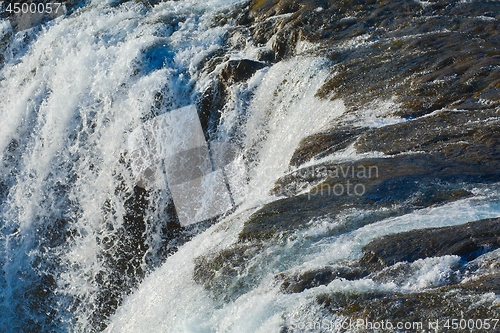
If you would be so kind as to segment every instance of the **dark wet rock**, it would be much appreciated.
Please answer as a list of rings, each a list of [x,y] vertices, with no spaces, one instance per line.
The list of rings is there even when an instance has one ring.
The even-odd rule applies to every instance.
[[[321,269],[313,270],[298,274],[292,275],[281,273],[275,277],[278,281],[282,281],[280,287],[281,291],[285,293],[299,293],[307,289],[313,288],[322,285],[326,285],[336,279],[354,280],[358,280],[368,275],[368,271],[358,267],[353,267],[345,266],[343,267],[326,267]]]
[[[217,299],[233,300],[258,283],[262,277],[259,273],[248,269],[248,263],[254,256],[263,254],[271,245],[276,246],[276,241],[294,233],[301,228],[307,227],[308,223],[312,218],[328,215],[332,217],[346,209],[355,208],[368,210],[375,204],[373,199],[359,199],[355,200],[347,197],[343,199],[333,198],[325,194],[312,197],[308,199],[305,195],[285,199],[269,204],[249,218],[240,234],[239,242],[233,246],[210,257],[197,258],[195,273],[195,281],[203,285]],[[470,195],[468,191],[436,186],[434,178],[429,178],[428,188],[420,195],[415,195],[419,190],[418,183],[405,197],[399,192],[388,195],[393,189],[389,187],[386,192],[379,193],[377,207],[386,207],[386,209],[359,216],[354,216],[330,230],[328,235],[340,234],[391,216],[395,216],[410,212],[417,207],[426,207],[432,204],[438,204],[456,200]],[[283,292],[292,293],[327,284],[335,279],[360,279],[369,273],[370,266],[360,266],[356,264],[350,266],[331,268],[329,267],[296,275],[278,274],[276,279],[283,282],[281,288]],[[403,200],[405,204],[398,205],[399,200]],[[261,268],[264,272],[266,267]]]
[[[205,256],[196,258],[193,278],[198,283],[204,286],[204,288],[211,292],[211,295],[214,299],[225,302],[232,301],[248,291],[255,286],[258,281],[249,279],[238,279],[238,277],[248,270],[248,262],[255,254],[261,250],[261,244],[238,244],[230,248],[221,251],[211,256]]]
[[[500,270],[500,250],[494,250],[480,256],[478,258],[467,263],[466,267],[466,275],[468,276],[469,272],[473,272],[478,275],[484,275],[497,274]]]
[[[494,108],[485,110],[440,111],[428,116],[373,129],[354,128],[350,129],[342,127],[330,129],[329,131],[305,138],[299,145],[290,162],[290,166],[297,166],[308,161],[314,157],[320,158],[339,150],[354,142],[355,149],[361,153],[377,151],[390,155],[412,152],[437,154],[441,153],[444,159],[449,159],[461,164],[470,164],[489,165],[492,171],[499,167],[500,147],[500,112]]]
[[[318,159],[326,156],[331,153],[345,148],[356,140],[359,135],[367,129],[348,127],[342,127],[340,128],[334,128],[327,131],[310,136],[304,139],[299,143],[299,147],[295,151],[290,162],[290,166],[298,166],[312,159],[313,157]]]
[[[437,1],[424,5],[412,0],[400,1],[285,1],[252,1],[250,15],[253,20],[251,29],[254,42],[259,45],[272,41],[276,61],[294,56],[297,43],[302,40],[317,43],[319,47],[318,55],[330,57],[334,65],[332,77],[319,92],[317,96],[332,98],[343,97],[349,108],[356,108],[375,99],[389,99],[394,98],[404,106],[399,112],[400,116],[415,117],[446,107],[481,109],[499,105],[500,101],[496,91],[500,74],[498,46],[500,42],[498,36],[499,4],[492,2],[476,2],[472,3]],[[351,41],[351,45],[345,43]]]
[[[297,43],[302,40],[318,44],[317,56],[326,56],[332,60],[332,78],[317,92],[320,98],[343,98],[349,109],[358,109],[363,105],[374,100],[392,99],[404,106],[397,111],[400,116],[415,117],[443,108],[491,109],[499,105],[500,58],[497,20],[500,18],[497,4],[493,2],[475,3],[436,1],[424,6],[415,1],[322,1],[256,0],[251,2],[247,25],[255,45],[263,45],[271,41],[272,51],[261,57],[262,61],[277,61],[294,56]],[[345,46],[346,41],[353,41],[353,46]],[[359,43],[354,42],[357,37],[361,38]]]
[[[425,281],[426,289],[443,286],[454,285],[461,282],[464,277],[467,273],[478,274],[476,271],[466,271],[466,261],[460,259],[455,256],[449,256],[445,257],[433,258],[426,260],[418,260],[414,262],[399,262],[388,267],[384,268],[379,271],[374,271],[366,277],[378,283],[389,284],[395,285],[400,288],[409,288],[419,283],[417,282],[423,278],[421,272],[424,268],[428,273],[429,267],[442,265],[439,274],[439,278],[432,281]],[[363,266],[367,271],[371,268]]]
[[[265,67],[266,65],[263,63],[247,59],[243,59],[241,60],[232,60],[228,61],[221,71],[220,75],[223,82],[227,84],[231,84],[240,82],[249,79],[256,71]]]
[[[276,59],[276,55],[274,51],[269,49],[270,50],[259,50],[258,55],[258,59],[259,61],[268,63],[272,62]]]
[[[392,155],[403,152],[417,151],[422,152],[442,152],[447,159],[455,159],[461,163],[477,163],[483,165],[489,165],[493,168],[498,168],[500,157],[500,115],[499,110],[490,110],[454,112],[452,111],[445,111],[425,117],[372,130],[361,135],[355,145],[358,152],[379,151]]]
[[[275,36],[275,38],[272,43],[272,49],[274,53],[275,57],[277,61],[287,58],[294,54],[292,52],[300,38],[300,34],[295,30],[292,34],[283,33],[278,32]]]
[[[354,207],[368,199],[373,205],[397,199],[395,193],[403,200],[418,192],[418,186],[422,195],[436,198],[428,200],[427,205],[439,202],[440,193],[429,196],[428,191],[436,191],[436,180],[454,183],[459,187],[465,183],[482,182],[493,182],[497,180],[500,160],[498,111],[494,110],[480,110],[482,111],[442,112],[415,120],[366,131],[359,136],[361,129],[347,130],[342,128],[308,137],[301,142],[292,159],[291,164],[296,165],[308,160],[314,156],[321,156],[338,150],[356,138],[355,148],[360,152],[379,151],[390,155],[413,152],[413,155],[398,155],[391,158],[369,159],[350,163],[317,165],[309,168],[302,168],[279,180],[272,193],[278,195],[293,196],[311,186],[310,194],[300,196],[295,199],[294,210],[307,211],[309,206],[316,207],[311,201],[320,201],[319,207],[323,209],[328,205],[340,205],[346,196],[332,196],[331,193],[337,183],[345,183],[349,180],[353,183],[362,183],[366,190],[362,197],[354,196],[347,198]],[[369,169],[372,165],[378,169],[376,177],[360,177],[349,172],[344,176],[336,170]],[[283,206],[284,202],[271,203],[271,206]],[[308,203],[298,204],[306,195]],[[281,208],[274,211],[287,211]]]
[[[368,267],[372,270],[390,266],[399,262],[410,262],[420,259],[431,257],[437,257],[447,255],[458,255],[469,261],[474,259],[483,253],[500,247],[500,219],[487,219],[456,226],[416,230],[394,235],[384,236],[373,241],[363,247],[364,256],[360,261],[362,266]]]
[[[441,284],[405,294],[381,291],[329,293],[319,296],[317,301],[328,311],[355,319],[407,321],[454,318],[459,314],[466,318],[494,318],[500,314],[497,304],[482,294],[490,292],[498,293],[498,257],[483,254],[499,247],[500,231],[498,219],[483,220],[458,226],[418,230],[376,239],[363,248],[364,256],[360,261],[290,274],[288,267],[264,260],[266,251],[273,252],[316,219],[328,218],[337,223],[320,235],[308,236],[312,241],[343,234],[377,221],[409,213],[417,209],[441,205],[472,196],[474,187],[491,185],[500,179],[500,138],[499,134],[500,76],[499,2],[461,2],[433,1],[422,4],[416,1],[331,1],[253,0],[240,31],[262,50],[257,60],[270,64],[297,56],[298,44],[304,41],[315,44],[307,55],[326,57],[331,61],[331,76],[317,92],[319,99],[343,99],[348,117],[376,101],[393,101],[397,106],[388,113],[408,121],[373,129],[342,120],[331,128],[303,139],[290,160],[290,166],[299,168],[279,179],[271,193],[282,198],[262,207],[246,220],[236,243],[225,250],[196,259],[194,279],[206,289],[213,298],[223,303],[234,300],[260,283],[263,272],[272,271],[283,293],[298,293],[327,284],[337,279],[352,281],[371,278],[376,283],[405,284],[418,270],[418,260],[450,255],[461,257],[449,267],[451,272]],[[214,109],[220,110],[228,99],[229,85],[246,81],[263,64],[245,59],[244,65],[229,61],[215,83],[204,94],[204,106],[215,125]],[[386,156],[339,163],[329,162],[307,168],[299,166],[312,160],[325,157],[351,145],[360,153],[380,151]],[[362,195],[353,194],[355,185],[362,185]],[[345,189],[341,195],[334,192],[339,184]],[[256,268],[252,260],[258,258],[262,267]],[[376,166],[371,175],[365,172]]]
[[[291,0],[281,0],[283,1],[275,0],[253,0],[251,3],[251,16],[256,18],[263,19],[268,18],[272,16],[281,15],[295,12],[303,6],[299,2]],[[307,1],[304,3],[308,3]]]
[[[387,294],[374,292],[357,294],[348,294],[334,293],[317,296],[317,302],[334,315],[343,315],[354,321],[361,319],[370,322],[381,322],[391,321],[395,326],[397,322],[423,323],[423,330],[429,329],[429,322],[439,320],[440,331],[444,331],[445,320],[450,320],[449,324],[451,327],[451,318],[460,319],[498,318],[500,314],[500,309],[492,298],[461,289],[449,290],[444,288],[430,291],[407,294]],[[355,332],[371,332],[374,330],[360,326]],[[471,332],[469,328],[454,330],[452,332]],[[394,329],[380,329],[379,332],[394,332]],[[418,327],[411,327],[408,332],[420,331]]]
[[[480,101],[478,92],[487,90],[489,86],[498,80],[498,65],[500,60],[495,52],[485,57],[483,53],[484,48],[492,49],[492,45],[482,39],[473,39],[459,31],[453,32],[437,32],[424,36],[415,36],[405,40],[394,36],[394,39],[369,39],[373,44],[346,51],[332,51],[330,57],[336,65],[336,74],[323,86],[318,95],[322,97],[344,98],[349,108],[356,108],[374,99],[389,99],[396,97],[395,102],[401,103],[403,107],[396,114],[405,117],[417,117],[443,108],[472,109],[499,106],[498,96],[490,95],[491,99]],[[464,49],[471,50],[465,54]],[[407,32],[412,35],[418,32]]]
[[[206,140],[209,140],[211,136],[216,131],[220,118],[220,113],[226,101],[227,94],[223,86],[219,80],[215,80],[202,94],[199,99],[197,105],[197,110],[202,128],[205,134]]]
[[[496,273],[474,277],[458,285],[461,289],[468,290],[478,293],[489,293],[491,292],[496,294],[500,294],[500,273],[497,271]]]
[[[327,164],[299,170],[279,180],[273,193],[289,197],[270,203],[252,215],[246,223],[240,235],[241,240],[274,238],[306,226],[313,217],[328,216],[333,217],[345,209],[358,209],[371,210],[375,207],[386,209],[383,216],[388,217],[387,214],[394,216],[406,213],[414,209],[423,208],[457,200],[471,195],[463,186],[470,184],[496,181],[499,175],[496,168],[473,161],[469,164],[458,163],[440,154],[417,154],[413,155],[399,155],[392,158],[369,159],[338,164]],[[307,193],[296,195],[308,186],[312,186]],[[360,227],[360,223],[350,226],[353,228]],[[364,223],[373,223],[374,220],[369,219]],[[360,195],[355,195],[355,188]],[[343,193],[338,195],[343,188]]]
[[[201,124],[208,141],[216,131],[220,120],[221,111],[230,98],[230,86],[234,84],[243,83],[254,75],[256,71],[267,66],[265,63],[248,59],[228,60],[217,76],[208,87],[204,90],[197,103]],[[223,61],[220,57],[216,57],[212,62],[210,59],[205,67],[209,66],[208,71],[211,70],[210,65],[215,67],[215,63]]]
[[[500,4],[492,2],[459,2],[433,1],[423,5],[416,1],[330,1],[254,0],[239,32],[260,48],[259,61],[228,62],[212,86],[205,91],[202,101],[212,132],[217,128],[217,112],[227,103],[230,85],[243,83],[263,66],[294,57],[301,41],[315,43],[308,55],[326,57],[331,61],[331,76],[317,92],[319,99],[342,99],[346,106],[346,119],[375,101],[393,101],[397,106],[388,113],[408,121],[378,128],[371,128],[341,120],[327,130],[303,139],[292,156],[290,166],[297,169],[277,181],[271,193],[282,198],[262,207],[245,221],[237,242],[225,250],[196,259],[194,278],[220,304],[234,300],[259,284],[265,274],[272,272],[283,293],[298,293],[339,280],[352,281],[370,279],[377,283],[393,283],[402,287],[418,272],[420,260],[455,254],[461,258],[451,262],[450,273],[435,285],[405,294],[384,291],[328,293],[319,296],[317,300],[327,312],[355,319],[407,321],[454,318],[459,314],[466,318],[494,318],[500,314],[492,299],[482,295],[489,292],[498,293],[498,257],[485,255],[499,246],[500,234],[499,219],[484,220],[453,227],[417,230],[376,239],[363,248],[364,256],[360,261],[290,274],[286,261],[276,265],[266,252],[278,257],[279,247],[311,225],[311,220],[327,218],[337,222],[322,234],[310,236],[304,243],[343,234],[387,218],[404,215],[418,209],[442,205],[472,196],[474,187],[496,183],[500,177],[500,134],[498,108],[500,104],[500,44],[498,23]],[[330,162],[306,168],[300,166],[351,146],[361,153],[377,151],[384,153],[384,157],[337,163]],[[362,185],[362,195],[353,194],[355,185]],[[334,192],[339,184],[345,189],[341,195]],[[217,65],[227,61],[218,55]],[[252,260],[257,257],[260,267]]]
[[[306,1],[302,2],[286,0],[282,1],[272,1],[252,1],[251,6],[250,17],[254,23],[250,28],[254,42],[258,45],[263,45],[272,40],[271,45],[274,57],[273,61],[279,61],[293,56],[295,52],[295,47],[302,38],[302,31],[301,27],[304,13],[310,12],[314,8],[313,1]]]
[[[298,43],[304,41],[315,43],[316,48],[309,55],[327,57],[331,62],[332,77],[318,90],[318,98],[344,100],[350,113],[375,100],[392,100],[402,106],[393,114],[413,120],[377,129],[343,126],[303,139],[290,162],[290,166],[299,166],[315,157],[324,157],[353,143],[358,152],[379,151],[391,156],[337,164],[329,163],[299,170],[278,180],[273,193],[284,197],[261,208],[246,221],[237,243],[225,250],[195,260],[194,280],[222,302],[230,302],[259,284],[262,272],[251,261],[282,239],[294,234],[315,218],[341,219],[344,212],[353,210],[366,211],[370,214],[350,216],[318,238],[341,234],[383,219],[408,213],[416,209],[439,205],[470,196],[474,184],[488,184],[500,180],[500,136],[498,114],[500,103],[500,77],[499,2],[489,1],[466,2],[430,1],[424,6],[413,0],[395,1],[253,0],[249,11],[237,15],[222,13],[217,24],[223,25],[232,20],[246,27],[234,30],[251,37],[253,43],[260,47],[270,42],[269,48],[261,51],[257,61],[247,59],[227,61],[227,49],[216,51],[199,64],[199,69],[212,74],[221,63],[227,62],[200,97],[200,116],[207,138],[216,131],[220,112],[227,103],[230,85],[243,83],[265,65],[293,57]],[[445,255],[461,255],[465,263],[459,270],[470,270],[470,276],[460,283],[459,277],[449,281],[452,286],[407,294],[396,294],[383,292],[326,294],[318,297],[317,302],[333,313],[372,320],[420,321],[424,318],[452,318],[458,315],[468,318],[498,318],[499,308],[491,302],[477,303],[485,292],[499,293],[498,259],[480,261],[476,256],[499,247],[499,219],[479,221],[460,226],[420,230],[380,238],[364,247],[365,255],[360,262],[340,267],[327,267],[292,275],[278,272],[276,276],[284,293],[296,293],[327,284],[336,279],[357,280],[368,277],[380,282],[394,281],[411,273],[411,264],[396,265],[400,262]],[[154,267],[191,237],[191,229],[181,229],[175,221],[164,221],[166,226],[160,233],[163,242],[156,258],[148,257],[147,227],[145,217],[148,194],[136,188],[126,203],[123,227],[113,232],[111,238],[99,237],[98,244],[104,251],[104,265],[110,273],[97,275],[94,282],[103,290],[96,295],[95,314],[91,319],[95,328],[102,329],[107,318],[145,275],[144,264]],[[25,291],[32,307],[44,315],[47,309],[39,306],[47,299],[47,291],[57,288],[54,278],[47,275],[36,288]],[[145,71],[150,72],[162,67],[173,55],[169,50],[155,47],[144,54]],[[56,219],[53,230],[47,230],[48,247],[55,247],[65,240],[66,222]],[[335,195],[335,186],[340,184],[346,190],[349,181],[351,194]],[[359,176],[358,172],[377,166],[377,173],[372,176]],[[363,185],[363,195],[352,195],[356,184]],[[431,112],[443,109],[462,109],[465,112]],[[154,107],[159,109],[164,105],[159,95]],[[49,331],[34,324],[33,331]],[[78,1],[72,1],[70,11],[77,6]],[[309,194],[297,194],[310,187]],[[6,190],[0,189],[1,197],[6,197]],[[112,215],[113,207],[103,207]],[[0,67],[5,53],[0,52]],[[233,48],[242,49],[243,42]]]
[[[488,219],[450,227],[422,229],[383,237],[375,240],[363,247],[364,257],[358,262],[352,262],[336,267],[327,267],[292,275],[285,273],[278,274],[275,278],[281,283],[280,288],[283,293],[298,293],[310,288],[328,284],[336,279],[353,280],[368,278],[379,283],[393,283],[403,286],[420,269],[420,265],[411,264],[419,259],[452,255],[462,256],[462,260],[457,260],[450,268],[449,276],[441,276],[441,284],[469,290],[478,293],[498,290],[499,274],[497,270],[491,272],[491,265],[498,264],[498,256],[492,255],[490,259],[479,259],[483,257],[487,257],[487,253],[499,247],[500,241],[500,219]],[[485,271],[483,266],[489,266],[490,270]],[[474,263],[476,256],[479,263]],[[466,277],[465,282],[459,283]]]
[[[228,56],[224,54],[224,50],[222,49],[217,49],[217,50],[211,53],[210,53],[205,57],[198,63],[198,69],[200,70],[204,70],[205,72],[210,73],[214,71],[218,65],[222,64],[224,61],[228,61]]]

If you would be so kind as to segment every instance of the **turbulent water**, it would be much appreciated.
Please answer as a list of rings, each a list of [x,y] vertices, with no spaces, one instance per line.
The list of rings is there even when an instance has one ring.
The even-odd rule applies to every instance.
[[[452,256],[426,259],[414,263],[414,273],[400,283],[337,280],[327,285],[292,294],[281,294],[274,275],[280,272],[299,272],[361,258],[361,247],[380,236],[415,229],[453,225],[500,216],[499,192],[494,186],[471,188],[474,196],[440,206],[419,209],[339,234],[332,232],[345,219],[375,212],[347,210],[337,219],[327,216],[311,220],[306,227],[250,258],[240,277],[250,285],[227,298],[212,294],[193,279],[196,258],[216,253],[235,243],[247,217],[264,205],[278,199],[270,193],[278,179],[293,171],[288,164],[302,139],[331,127],[340,117],[372,129],[406,121],[395,116],[385,116],[399,106],[378,100],[355,116],[343,117],[346,110],[343,99],[319,99],[316,92],[328,80],[330,60],[310,54],[311,45],[304,42],[295,57],[258,70],[248,81],[231,85],[229,101],[220,112],[220,123],[210,139],[230,142],[238,146],[245,171],[229,176],[241,204],[225,215],[185,231],[167,226],[176,225],[170,191],[164,187],[147,192],[138,188],[127,157],[129,134],[144,122],[174,109],[197,103],[224,63],[209,70],[204,58],[224,50],[230,59],[255,58],[258,48],[245,41],[246,36],[234,34],[236,15],[247,3],[232,0],[168,1],[152,6],[145,2],[92,1],[46,24],[13,34],[6,19],[0,24],[5,62],[0,70],[0,225],[1,229],[0,332],[256,332],[279,332],[284,323],[312,320],[324,311],[314,301],[319,293],[334,291],[390,290],[404,292],[442,285],[460,258]],[[372,156],[385,158],[382,152],[356,153],[351,146],[316,161],[353,161]]]

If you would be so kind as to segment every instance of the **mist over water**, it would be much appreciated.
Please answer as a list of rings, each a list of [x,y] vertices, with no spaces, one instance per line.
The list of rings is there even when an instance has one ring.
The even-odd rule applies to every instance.
[[[228,49],[230,59],[252,58],[257,51],[251,45],[232,50],[226,35],[235,29],[236,21],[219,19],[243,8],[246,2],[225,0],[166,1],[152,7],[140,2],[91,1],[66,17],[60,17],[44,25],[12,35],[4,53],[5,62],[0,70],[0,310],[0,332],[279,332],[283,322],[312,318],[323,310],[313,301],[321,291],[408,290],[418,280],[420,288],[443,283],[439,280],[459,259],[452,257],[436,259],[437,263],[418,262],[415,275],[397,285],[366,280],[337,280],[328,285],[293,294],[281,294],[274,277],[279,271],[300,272],[326,264],[333,265],[361,257],[361,247],[378,236],[422,228],[454,225],[500,215],[497,189],[474,188],[475,197],[388,218],[338,235],[335,230],[345,217],[379,212],[346,211],[342,217],[314,219],[290,237],[251,258],[239,277],[253,288],[236,292],[230,302],[223,302],[194,281],[195,258],[215,253],[235,244],[247,218],[265,204],[279,199],[269,193],[278,179],[291,172],[289,162],[302,139],[331,127],[346,111],[343,99],[318,99],[317,92],[329,77],[330,60],[305,54],[258,70],[247,82],[231,85],[230,102],[221,110],[220,123],[212,138],[239,146],[239,169],[227,174],[239,203],[235,210],[183,233],[189,241],[176,243],[165,241],[174,223],[172,197],[167,187],[148,191],[138,188],[127,155],[129,135],[141,124],[171,110],[196,103],[221,65],[210,71],[203,60],[208,56]],[[387,115],[394,104],[373,103],[373,110],[364,110],[356,119],[356,125],[377,128],[404,121]],[[363,155],[348,147],[322,160],[354,161],[366,155],[384,156],[379,151]],[[0,36],[9,36],[9,26],[4,19],[0,24]]]

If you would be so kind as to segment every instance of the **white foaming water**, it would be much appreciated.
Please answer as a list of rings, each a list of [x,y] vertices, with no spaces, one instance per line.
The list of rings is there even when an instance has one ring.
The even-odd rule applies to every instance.
[[[250,105],[249,115],[242,133],[244,137],[244,150],[253,160],[245,201],[237,211],[242,213],[233,217],[227,217],[220,225],[230,224],[230,229],[213,227],[187,244],[177,253],[170,257],[162,267],[147,277],[136,294],[127,299],[124,305],[112,319],[108,332],[208,332],[220,331],[257,332],[268,332],[280,322],[276,317],[276,309],[283,309],[276,302],[277,290],[270,291],[264,287],[245,295],[232,306],[228,308],[218,309],[218,305],[207,295],[206,291],[192,280],[194,265],[193,259],[204,254],[215,252],[234,243],[245,219],[250,213],[247,209],[275,199],[267,195],[276,180],[288,170],[288,163],[299,142],[304,138],[323,129],[344,112],[344,104],[340,101],[319,101],[314,95],[326,78],[325,59],[302,58],[294,61],[277,64],[261,75],[257,75],[255,79],[260,81],[258,85],[253,82],[257,87]],[[222,118],[226,121],[237,117],[226,113],[237,111],[228,109]],[[221,127],[229,125],[223,121]]]
[[[318,89],[325,81],[328,75],[326,59],[299,58],[292,61],[279,63],[272,67],[265,75],[256,90],[249,109],[249,117],[246,124],[244,146],[251,158],[255,156],[255,160],[251,162],[249,192],[258,196],[253,198],[247,197],[248,208],[263,198],[262,194],[268,192],[273,186],[274,182],[289,170],[289,162],[295,150],[302,139],[329,127],[335,119],[341,116],[346,111],[342,100],[330,101],[320,101],[315,96]]]
[[[390,234],[399,233],[417,229],[439,227],[457,225],[472,221],[500,216],[500,203],[497,195],[493,195],[487,198],[477,199],[476,198],[460,200],[446,205],[419,210],[399,217],[391,218],[367,225],[349,233],[328,238],[324,238],[314,245],[317,249],[307,256],[306,261],[310,267],[314,267],[346,259],[351,260],[360,258],[361,254],[361,248],[376,238]]]
[[[368,279],[356,281],[335,280],[328,285],[307,290],[299,294],[281,294],[273,277],[275,269],[266,259],[273,258],[277,262],[287,262],[290,270],[298,272],[337,263],[359,256],[361,247],[373,239],[383,235],[421,228],[454,225],[483,218],[500,216],[500,204],[496,198],[491,198],[483,202],[473,199],[467,199],[439,207],[420,210],[397,218],[391,218],[359,229],[348,234],[321,240],[308,246],[309,251],[299,245],[305,237],[298,235],[286,245],[275,245],[254,261],[267,264],[268,271],[256,288],[220,308],[205,291],[192,280],[194,264],[193,257],[215,252],[228,246],[236,239],[235,235],[246,216],[240,216],[231,221],[222,222],[230,228],[213,227],[184,246],[159,269],[147,277],[136,293],[127,299],[124,305],[113,317],[113,322],[106,332],[277,332],[286,321],[313,322],[322,311],[314,301],[316,296],[326,292],[350,292],[359,293],[379,290],[404,292],[442,285],[451,275],[460,258],[453,256],[420,260],[412,264],[413,273],[402,284],[387,283],[376,283]]]
[[[32,330],[43,331],[87,331],[96,325],[92,316],[104,296],[96,294],[100,286],[114,283],[105,257],[120,247],[117,231],[124,226],[127,200],[131,199],[134,181],[126,162],[127,139],[131,131],[152,115],[152,106],[161,98],[157,113],[192,103],[193,75],[198,63],[206,55],[221,47],[222,37],[229,27],[217,25],[213,15],[233,8],[241,2],[234,0],[166,2],[149,9],[141,3],[130,2],[111,8],[106,1],[94,1],[66,18],[59,18],[40,30],[34,29],[13,35],[10,47],[5,54],[5,64],[0,73],[0,151],[2,183],[2,204],[0,214],[3,276],[2,281],[0,331]],[[145,212],[150,253],[155,247],[155,225],[166,219],[165,213],[157,209],[150,209]],[[150,207],[163,206],[169,194],[164,191],[151,196]],[[55,299],[47,299],[35,286],[55,289]],[[9,28],[2,21],[2,34]],[[24,301],[23,292],[33,298]]]
[[[248,214],[227,220],[221,224],[224,228],[213,227],[183,247],[160,268],[146,279],[135,294],[130,297],[114,317],[109,332],[278,332],[286,318],[300,318],[301,322],[314,321],[322,309],[314,309],[314,300],[316,296],[326,292],[352,292],[356,293],[383,290],[402,291],[415,290],[442,285],[451,275],[460,258],[453,256],[420,260],[412,264],[413,273],[401,284],[387,283],[376,283],[368,279],[356,281],[335,280],[327,286],[307,290],[299,294],[281,294],[273,277],[276,272],[276,265],[280,266],[278,271],[289,269],[293,272],[300,272],[357,258],[361,255],[361,247],[376,237],[421,228],[455,225],[484,218],[500,216],[500,205],[497,194],[488,198],[463,200],[433,208],[423,209],[400,217],[387,219],[361,228],[347,234],[327,238],[305,245],[311,230],[302,231],[288,240],[286,245],[278,244],[252,260],[261,264],[266,263],[267,274],[261,277],[260,283],[252,290],[220,308],[204,290],[192,280],[194,264],[193,257],[216,252],[230,245],[236,238],[235,233]],[[304,312],[305,307],[313,310]]]

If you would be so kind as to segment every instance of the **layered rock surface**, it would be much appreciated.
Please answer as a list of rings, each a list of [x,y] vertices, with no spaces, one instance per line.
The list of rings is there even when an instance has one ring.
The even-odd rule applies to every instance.
[[[272,193],[281,198],[257,210],[245,223],[238,240],[230,249],[197,259],[194,277],[219,302],[233,301],[260,283],[262,268],[256,267],[251,259],[257,256],[268,258],[267,269],[276,272],[275,278],[282,293],[298,293],[326,285],[336,280],[403,283],[422,261],[454,257],[450,275],[443,284],[406,292],[324,293],[315,299],[328,314],[356,319],[417,321],[426,318],[444,319],[459,315],[465,318],[498,317],[498,275],[499,219],[481,220],[458,226],[417,230],[373,240],[362,249],[363,256],[355,260],[298,273],[289,273],[287,263],[278,263],[271,256],[279,255],[298,230],[307,229],[316,219],[326,218],[341,221],[318,238],[335,237],[388,218],[400,216],[422,209],[436,207],[474,196],[477,188],[495,187],[499,179],[500,145],[500,73],[499,4],[494,2],[395,1],[271,1],[253,1],[239,29],[251,36],[253,43],[262,49],[260,61],[270,64],[300,55],[327,57],[331,62],[331,76],[317,92],[317,99],[342,99],[348,110],[330,129],[303,139],[290,161],[290,173],[277,181]],[[390,101],[392,107],[376,119],[383,124],[373,125],[358,120],[382,101]],[[347,161],[328,158],[348,150],[363,157]],[[351,185],[351,194],[332,195],[337,184]],[[355,184],[362,184],[363,195],[352,194]],[[352,211],[369,212],[365,214],[345,214]],[[223,85],[231,84],[223,77]]]

